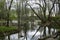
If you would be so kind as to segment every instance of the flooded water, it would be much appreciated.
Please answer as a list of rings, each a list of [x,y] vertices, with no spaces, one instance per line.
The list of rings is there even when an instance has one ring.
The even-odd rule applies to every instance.
[[[43,32],[44,31],[42,27],[40,30],[36,33],[36,31],[39,27],[38,25],[36,28],[34,28],[34,30],[29,30],[27,31],[27,40],[37,40],[38,38],[42,38],[43,37]],[[24,37],[24,32],[22,31],[22,33],[20,34],[20,36],[23,35],[23,37],[18,37],[18,33],[10,35],[10,40],[26,40],[26,38]],[[3,38],[3,40],[8,40],[8,36],[5,36],[5,38]],[[47,35],[50,35],[48,34],[48,28],[46,28],[46,33]],[[34,36],[33,39],[32,36],[36,33],[36,35]],[[51,30],[51,33],[52,33],[53,29]],[[25,38],[25,39],[24,39]],[[32,38],[32,39],[31,38]],[[1,40],[2,40],[2,39]]]
[[[10,35],[10,40],[24,40],[22,39],[26,40],[26,39],[23,38],[25,37],[22,37],[18,38],[18,33]],[[28,31],[27,33],[27,40],[28,40],[30,40],[32,36],[33,36],[36,31],[36,30],[32,31]],[[36,39],[40,38],[40,32],[38,31],[34,38],[31,40],[38,40]],[[8,40],[8,36],[7,37],[6,35],[5,40]]]
[[[38,31],[34,37],[35,38],[31,39],[34,34],[35,34],[36,30],[31,30],[33,31],[30,30],[27,32],[27,40],[38,40],[36,39],[43,37],[43,30],[42,32]],[[25,37],[22,37],[18,38],[18,33],[10,35],[10,40],[26,40],[26,39],[23,38]],[[4,40],[8,40],[8,36],[6,36]],[[22,34],[23,35],[24,35],[23,31]],[[47,31],[46,30],[46,32],[47,32]]]

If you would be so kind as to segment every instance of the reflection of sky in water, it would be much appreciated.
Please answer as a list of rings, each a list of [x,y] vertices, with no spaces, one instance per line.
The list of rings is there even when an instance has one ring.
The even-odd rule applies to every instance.
[[[30,40],[33,35],[35,34],[36,30],[32,31],[34,30],[31,31],[30,29],[27,33],[27,40],[28,40]],[[32,40],[37,40],[37,39],[42,37],[43,33],[43,31],[40,32],[38,31]],[[16,34],[14,34],[10,35],[10,39],[13,40],[18,40],[18,34],[17,32]],[[20,39],[19,37],[19,40],[24,40],[22,39],[26,40],[26,39],[23,38],[25,37],[21,37]],[[46,28],[46,33],[48,36],[48,28]],[[7,40],[8,38],[9,37],[4,38]],[[50,30],[53,31],[53,29]]]
[[[12,39],[18,39],[18,34],[14,34],[9,37]]]
[[[30,40],[32,36],[33,36],[36,31],[28,31],[27,34],[27,40]],[[18,40],[18,34],[19,33],[11,35],[10,34],[10,39],[13,40]],[[31,40],[37,40],[38,37],[39,39],[40,32],[38,31],[34,38]],[[22,38],[24,37],[20,38],[19,39],[20,40],[24,39]],[[6,37],[6,40],[9,38],[7,37]]]

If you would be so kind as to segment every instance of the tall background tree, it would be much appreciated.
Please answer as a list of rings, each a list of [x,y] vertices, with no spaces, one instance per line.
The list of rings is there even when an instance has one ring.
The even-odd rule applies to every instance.
[[[13,0],[11,0],[10,4],[7,10],[7,27],[9,27],[9,11],[10,11]]]

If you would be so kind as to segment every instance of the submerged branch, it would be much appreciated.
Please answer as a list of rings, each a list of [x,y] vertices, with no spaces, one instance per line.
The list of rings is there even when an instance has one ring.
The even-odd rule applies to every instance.
[[[50,36],[46,36],[42,38],[38,39],[39,40],[45,40],[49,38],[54,38],[56,36],[54,35],[48,35]]]
[[[42,25],[40,26],[32,37],[31,39],[34,37],[41,27],[46,27],[48,25],[44,24],[46,25]]]

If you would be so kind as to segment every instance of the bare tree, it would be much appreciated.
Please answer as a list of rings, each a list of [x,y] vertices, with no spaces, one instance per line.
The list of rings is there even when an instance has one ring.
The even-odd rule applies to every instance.
[[[38,3],[34,3],[40,6],[40,8],[42,8],[43,14],[42,13],[43,17],[42,19],[41,16],[37,15],[39,14],[37,13],[36,12],[31,6],[31,5],[28,4],[33,12],[34,12],[35,16],[36,14],[37,16],[41,21],[41,27],[39,27],[36,32],[32,37],[33,38],[40,28],[43,27],[44,27],[44,33],[46,36],[46,28],[45,30],[46,26],[50,28],[52,27],[49,27],[52,22],[51,16],[52,18],[51,14],[54,7],[54,5],[56,1],[57,0],[54,0],[51,8],[49,11],[48,17],[46,14],[46,8],[47,4],[46,4],[46,0],[44,0],[44,4],[46,5],[43,6],[41,6],[42,5]],[[50,30],[49,28],[49,32],[50,34]],[[46,18],[46,16],[47,16],[47,17]]]

